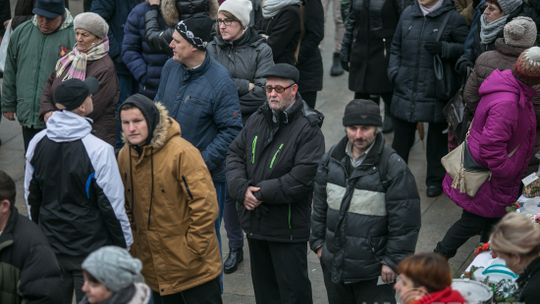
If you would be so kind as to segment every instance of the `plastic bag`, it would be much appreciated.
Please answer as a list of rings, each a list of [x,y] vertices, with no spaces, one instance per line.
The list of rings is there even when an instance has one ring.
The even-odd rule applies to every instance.
[[[10,38],[12,33],[11,22],[11,20],[6,27],[6,30],[4,35],[0,44],[0,70],[3,74],[5,65],[7,55],[7,51],[9,43]]]

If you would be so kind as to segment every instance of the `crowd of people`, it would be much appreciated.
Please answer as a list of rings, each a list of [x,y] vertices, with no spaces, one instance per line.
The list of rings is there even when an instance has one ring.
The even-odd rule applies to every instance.
[[[20,122],[25,152],[24,198],[28,216],[20,215],[15,206],[15,183],[0,169],[0,303],[222,303],[224,274],[234,273],[244,258],[244,237],[249,248],[250,270],[256,303],[313,303],[312,288],[308,273],[308,249],[318,255],[329,303],[466,303],[462,295],[451,287],[452,275],[448,261],[469,238],[479,234],[519,277],[518,301],[531,304],[540,296],[534,287],[540,280],[540,227],[520,214],[506,214],[505,210],[521,193],[521,178],[538,168],[540,99],[535,96],[540,88],[540,6],[537,1],[515,0],[100,0],[85,1],[85,11],[73,16],[64,0],[16,1],[15,16],[11,16],[10,1],[2,0],[2,30],[12,30],[5,56],[0,108],[3,118]],[[428,123],[426,150],[426,197],[436,197],[444,193],[464,211],[431,253],[414,253],[421,225],[420,198],[415,178],[407,165],[417,132],[423,137],[423,123]],[[343,109],[344,136],[338,142],[326,142],[321,130],[325,115],[317,110],[317,92],[323,89],[321,44],[328,7],[332,7],[336,29],[330,76],[339,76],[348,70],[348,86],[355,96]],[[451,149],[463,149],[462,169],[489,174],[473,194],[463,189],[462,176],[452,176],[440,161]],[[443,108],[456,93],[463,99],[463,131],[450,128]],[[444,65],[444,77],[462,80],[462,89],[444,93],[436,76],[438,64]],[[223,252],[220,228],[223,220],[229,243],[227,255]],[[387,144],[383,133],[394,132],[393,142]]]

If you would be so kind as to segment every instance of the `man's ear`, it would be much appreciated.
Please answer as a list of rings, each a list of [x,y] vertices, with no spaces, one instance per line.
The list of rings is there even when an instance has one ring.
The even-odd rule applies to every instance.
[[[1,200],[0,201],[0,213],[6,213],[10,210],[11,206],[11,202],[9,200],[5,199]]]

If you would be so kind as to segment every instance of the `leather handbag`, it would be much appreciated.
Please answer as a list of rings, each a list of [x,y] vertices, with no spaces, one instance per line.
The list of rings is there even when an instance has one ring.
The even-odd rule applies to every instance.
[[[459,87],[459,82],[457,76],[454,71],[454,63],[446,60],[443,60],[440,55],[434,55],[433,58],[433,66],[435,78],[435,94],[437,99],[441,100],[446,101],[453,97],[456,93]],[[439,29],[437,36],[436,41],[440,41],[440,39],[448,22],[448,20],[451,14],[449,11],[445,16],[443,21]]]

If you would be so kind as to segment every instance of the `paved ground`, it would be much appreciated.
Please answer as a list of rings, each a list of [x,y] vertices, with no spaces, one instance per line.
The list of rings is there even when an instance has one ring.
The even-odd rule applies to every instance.
[[[440,240],[448,228],[460,216],[460,210],[445,195],[435,198],[426,198],[425,193],[425,143],[417,139],[412,151],[409,163],[415,177],[421,195],[422,217],[422,227],[417,245],[417,251],[431,251],[438,240]],[[326,141],[326,149],[337,142],[344,134],[341,120],[345,104],[352,99],[353,95],[347,88],[347,74],[333,78],[328,76],[333,48],[333,38],[334,30],[332,21],[326,23],[326,38],[321,45],[325,69],[324,88],[319,94],[319,98],[316,108],[325,115],[323,130]],[[0,149],[0,168],[6,171],[16,180],[18,192],[17,205],[21,212],[25,212],[22,192],[24,171],[24,161],[22,137],[18,123],[3,119],[0,125],[0,138],[2,142]],[[224,303],[255,303],[253,293],[250,276],[249,260],[245,259],[235,274],[225,275],[224,286]],[[318,304],[327,303],[326,295],[320,267],[316,255],[310,252],[308,256],[309,263],[308,268],[312,284],[314,303]],[[455,273],[460,273],[467,262],[475,243],[479,240],[475,238],[463,247],[455,258],[450,261]],[[73,11],[77,12],[81,10],[83,0],[71,0],[71,6]],[[222,233],[224,241],[224,255],[227,251],[226,234],[222,228]],[[386,136],[387,143],[391,143],[392,135]],[[245,258],[249,255],[245,246]]]

